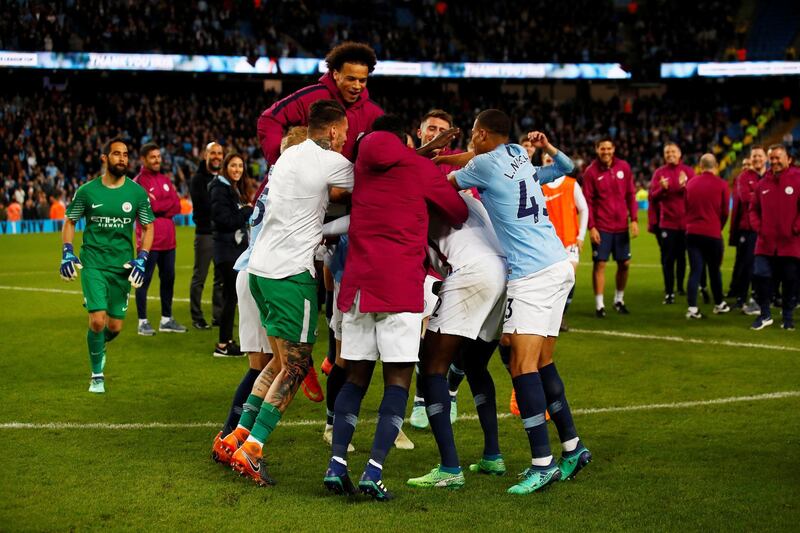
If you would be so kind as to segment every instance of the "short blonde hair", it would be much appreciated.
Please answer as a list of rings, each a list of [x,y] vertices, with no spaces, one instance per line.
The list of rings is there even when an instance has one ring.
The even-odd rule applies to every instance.
[[[286,134],[281,140],[280,151],[282,154],[288,148],[299,144],[307,139],[308,128],[305,126],[295,126],[290,128]]]

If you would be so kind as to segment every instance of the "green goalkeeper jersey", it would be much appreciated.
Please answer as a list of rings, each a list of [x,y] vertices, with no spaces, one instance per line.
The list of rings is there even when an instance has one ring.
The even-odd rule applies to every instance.
[[[76,223],[85,216],[86,222],[80,254],[80,259],[85,267],[117,272],[124,271],[124,265],[134,257],[133,231],[135,218],[143,225],[153,223],[154,217],[146,190],[126,177],[123,185],[117,188],[110,188],[102,184],[102,178],[99,177],[79,187],[66,212],[68,218]]]

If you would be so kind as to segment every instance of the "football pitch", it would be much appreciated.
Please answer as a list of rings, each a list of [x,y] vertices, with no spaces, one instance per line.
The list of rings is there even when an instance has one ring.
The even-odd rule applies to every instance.
[[[612,309],[614,265],[609,265],[606,304],[609,314],[603,321],[594,317],[589,249],[584,249],[575,299],[567,317],[572,330],[560,338],[555,355],[580,434],[595,460],[573,481],[559,483],[543,493],[520,497],[504,493],[530,461],[529,446],[519,420],[507,414],[511,382],[496,354],[491,365],[497,388],[500,442],[509,470],[503,478],[466,473],[466,486],[460,491],[410,489],[405,480],[428,472],[439,460],[431,433],[403,426],[417,449],[391,451],[385,467],[385,482],[397,499],[386,503],[332,496],[321,485],[330,451],[321,438],[326,408],[299,394],[265,448],[271,473],[279,484],[262,489],[209,459],[212,440],[226,418],[232,394],[247,366],[246,359],[221,360],[211,357],[217,330],[139,337],[133,297],[122,335],[107,347],[106,395],[88,394],[87,318],[81,305],[80,282],[64,283],[58,276],[60,237],[55,234],[0,236],[0,330],[3,334],[0,362],[0,530],[379,531],[796,530],[800,513],[800,332],[785,332],[776,324],[759,333],[748,330],[751,319],[737,312],[718,316],[701,304],[706,320],[686,321],[684,299],[671,306],[662,305],[662,285],[655,237],[645,233],[632,242],[633,262],[626,301],[632,315],[619,317]],[[483,440],[466,380],[458,396],[459,418],[453,427],[463,468],[480,457]],[[364,402],[349,461],[353,477],[358,478],[367,459],[382,387],[378,372]],[[174,316],[189,326],[188,292],[192,260],[192,228],[179,228]],[[318,369],[327,348],[323,314],[314,358]],[[159,311],[157,277],[150,288],[149,317],[157,323]],[[723,281],[727,290],[734,252],[726,247]],[[550,432],[554,453],[561,452],[552,424]]]

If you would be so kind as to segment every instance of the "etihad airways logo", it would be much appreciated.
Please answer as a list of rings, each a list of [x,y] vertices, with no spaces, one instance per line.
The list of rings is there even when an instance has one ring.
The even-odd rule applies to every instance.
[[[90,219],[91,223],[96,224],[104,228],[123,228],[133,222],[133,219],[128,217],[121,217],[99,216],[91,216]]]

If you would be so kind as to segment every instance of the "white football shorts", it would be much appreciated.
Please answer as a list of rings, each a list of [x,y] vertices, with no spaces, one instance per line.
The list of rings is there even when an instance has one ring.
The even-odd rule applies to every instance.
[[[342,358],[346,360],[361,361],[375,361],[379,359],[385,363],[417,363],[421,337],[422,313],[403,312],[399,313],[363,313],[359,311],[360,295],[359,291],[350,309],[342,316]]]
[[[567,254],[569,261],[574,264],[578,264],[580,261],[580,250],[577,244],[573,244],[568,246],[565,246],[565,250]]]
[[[248,277],[248,273],[244,270],[238,272],[236,280],[236,287],[238,300],[239,316],[239,331],[240,347],[243,352],[255,352],[272,353],[271,347],[268,341],[266,331],[261,322],[259,312],[257,306],[249,288]]]
[[[497,256],[485,256],[475,263],[464,267],[452,273],[445,279],[439,292],[437,304],[428,324],[427,330],[472,339],[480,338],[488,342],[499,338],[499,328],[505,312],[506,268],[505,260]]]
[[[564,260],[531,275],[509,281],[507,285],[507,294],[503,329],[503,333],[533,334],[543,336],[558,336],[563,312],[568,295],[575,282],[574,268],[568,260]]]

